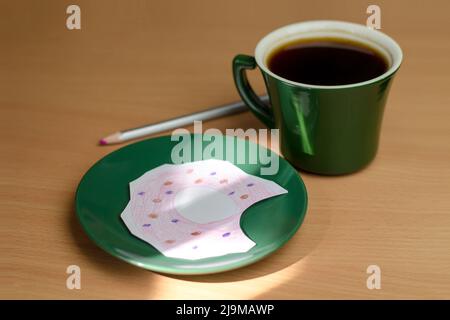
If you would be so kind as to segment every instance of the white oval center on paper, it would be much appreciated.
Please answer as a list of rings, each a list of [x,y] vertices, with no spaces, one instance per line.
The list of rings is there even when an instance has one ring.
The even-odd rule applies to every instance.
[[[200,186],[195,186],[184,189],[178,192],[175,198],[175,207],[180,214],[185,218],[197,223],[203,224],[222,220],[233,215],[237,212],[237,207],[233,200],[225,194],[217,190],[211,188]]]

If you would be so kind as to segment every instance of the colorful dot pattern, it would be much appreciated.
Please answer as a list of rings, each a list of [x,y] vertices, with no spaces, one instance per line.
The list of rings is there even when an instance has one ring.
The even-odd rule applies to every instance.
[[[228,162],[217,160],[207,160],[182,165],[166,166],[150,171],[130,184],[130,191],[138,196],[132,196],[129,204],[122,214],[122,218],[133,234],[146,241],[167,256],[188,259],[197,259],[244,251],[249,249],[256,244],[240,229],[240,218],[242,213],[255,202],[287,192],[279,186],[266,180],[247,174]],[[206,224],[199,224],[191,221],[180,215],[174,205],[177,192],[185,188],[199,186],[213,188],[220,191],[236,204],[238,212],[228,218]]]

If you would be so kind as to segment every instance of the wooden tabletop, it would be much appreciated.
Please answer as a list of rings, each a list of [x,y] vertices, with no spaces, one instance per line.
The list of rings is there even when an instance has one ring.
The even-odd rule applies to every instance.
[[[113,258],[90,241],[79,225],[74,210],[74,192],[81,178],[93,163],[120,146],[98,147],[97,139],[114,131],[180,115],[239,99],[231,76],[231,60],[236,53],[252,54],[258,40],[273,29],[294,22],[317,19],[333,19],[365,23],[368,1],[174,1],[75,1],[81,8],[82,29],[69,31],[65,26],[67,1],[33,1],[6,1],[0,5],[0,249],[0,298],[48,298],[227,299],[280,298],[285,299],[324,298],[450,298],[450,63],[450,29],[448,23],[449,1],[433,1],[424,7],[422,1],[376,1],[382,11],[382,30],[397,40],[404,50],[404,62],[394,82],[385,113],[378,156],[369,167],[355,174],[338,177],[323,177],[300,172],[309,192],[309,208],[302,228],[283,248],[263,261],[231,272],[204,276],[166,276],[143,270]],[[205,128],[263,128],[253,115],[248,113],[208,122]],[[81,269],[81,290],[66,289],[66,267],[77,264]],[[381,290],[369,290],[366,285],[368,265],[378,265],[381,270]],[[263,93],[264,87],[258,72],[252,72],[251,80],[258,92]]]

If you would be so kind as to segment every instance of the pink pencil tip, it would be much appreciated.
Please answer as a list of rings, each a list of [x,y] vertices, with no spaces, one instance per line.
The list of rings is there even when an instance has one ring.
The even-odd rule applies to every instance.
[[[105,139],[101,139],[99,142],[100,145],[107,145],[108,144],[106,140]]]

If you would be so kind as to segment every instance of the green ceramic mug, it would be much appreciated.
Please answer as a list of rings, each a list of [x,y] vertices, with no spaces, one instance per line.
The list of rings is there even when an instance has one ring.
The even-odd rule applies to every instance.
[[[390,37],[380,32],[359,24],[335,21],[311,21],[289,25],[276,30],[264,37],[258,44],[255,51],[255,57],[244,55],[237,55],[233,61],[233,71],[235,83],[241,97],[255,115],[270,128],[280,128],[280,148],[285,158],[298,168],[310,172],[327,175],[335,175],[352,173],[366,166],[376,156],[384,108],[392,80],[402,61],[402,51],[398,44]],[[388,70],[379,77],[363,82],[346,85],[330,86],[310,85],[287,80],[272,72],[267,66],[267,60],[271,52],[284,44],[298,39],[319,38],[324,37],[341,38],[359,42],[372,47],[384,55],[389,64]],[[261,102],[250,86],[245,71],[257,67],[261,70],[270,100],[270,108]]]

